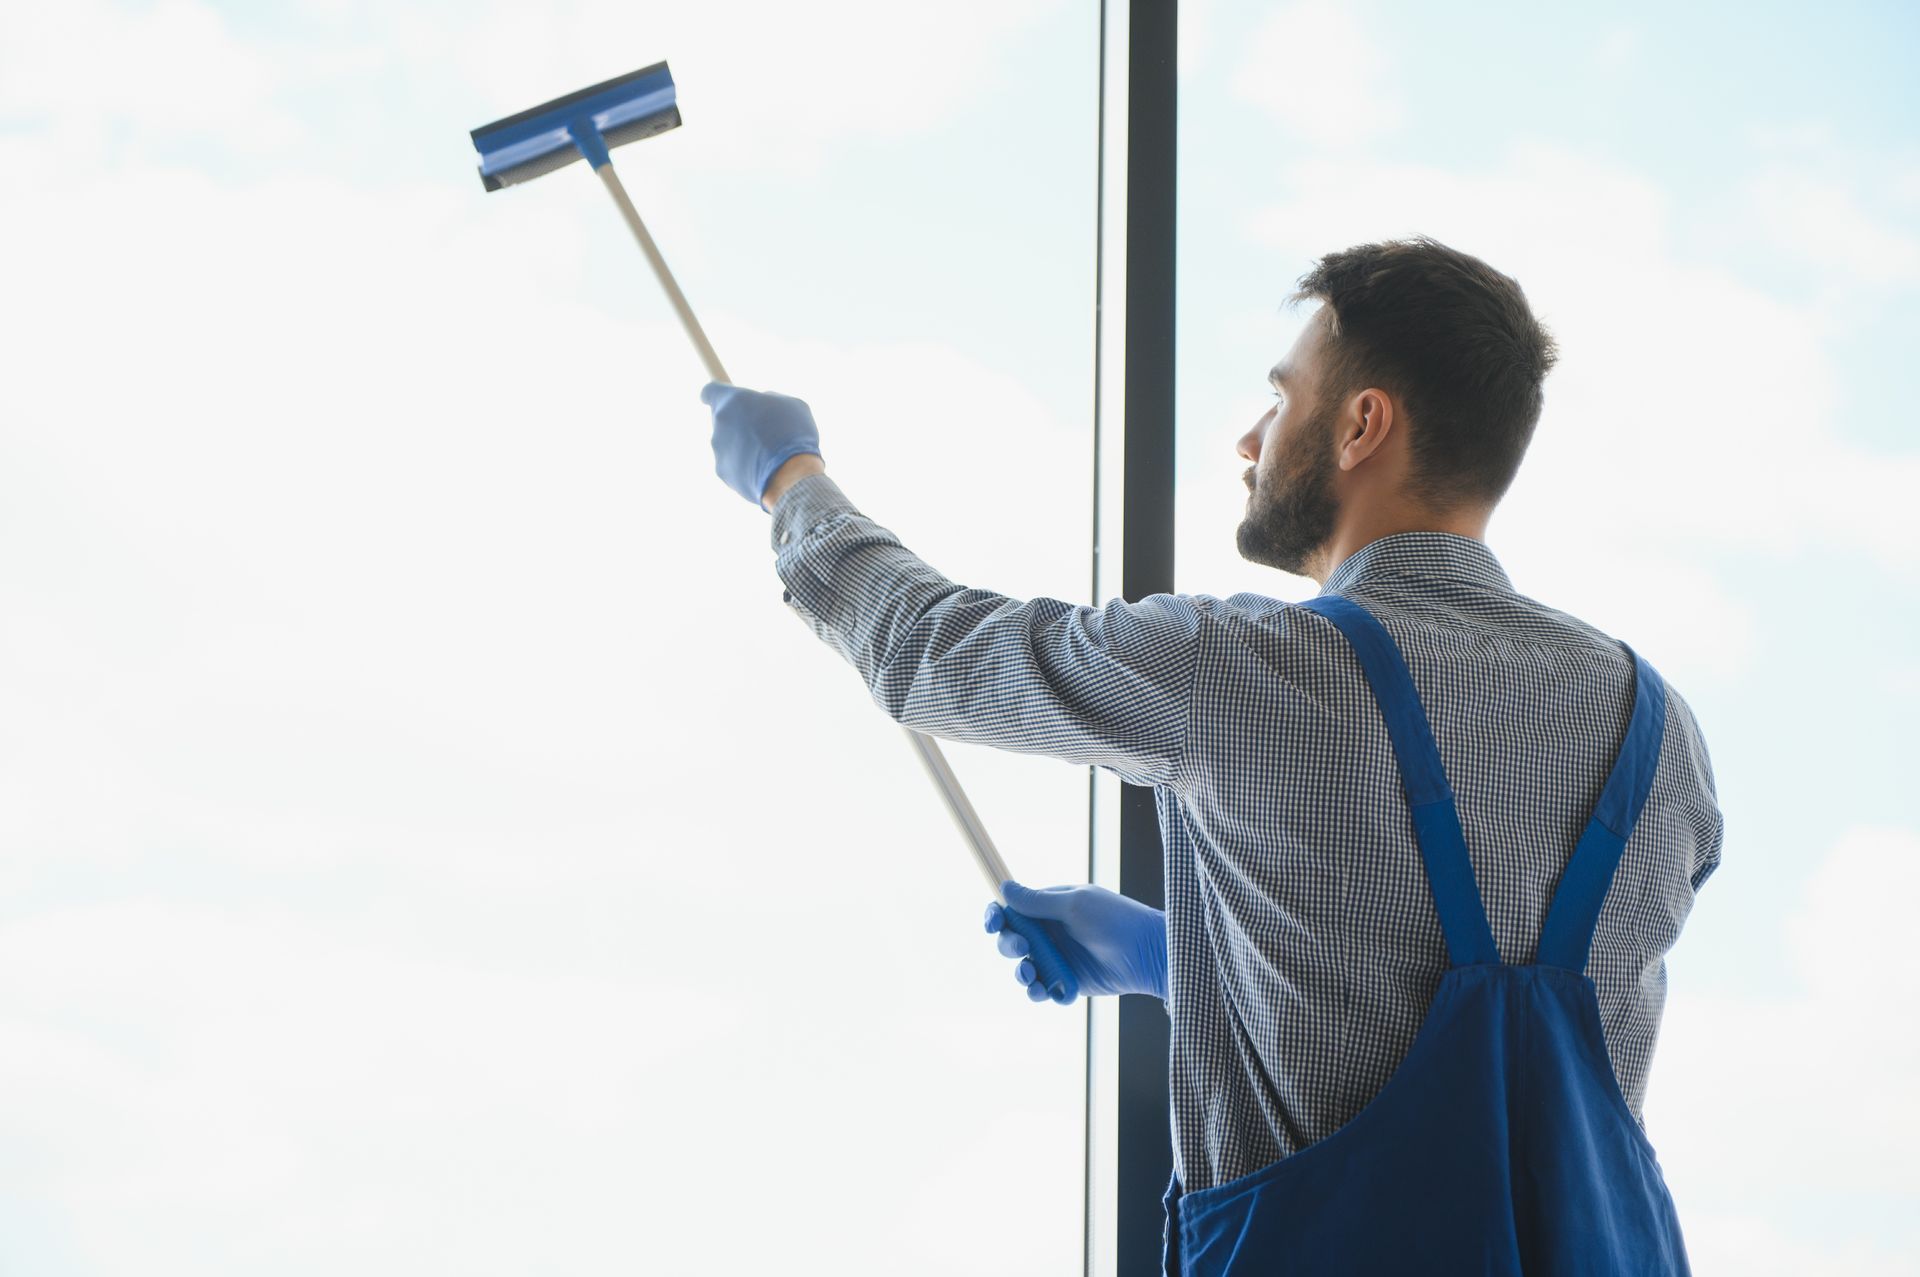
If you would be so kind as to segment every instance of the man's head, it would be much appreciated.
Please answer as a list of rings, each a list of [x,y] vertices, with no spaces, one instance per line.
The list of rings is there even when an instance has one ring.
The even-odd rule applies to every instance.
[[[1479,260],[1424,237],[1364,245],[1322,257],[1287,300],[1324,302],[1272,375],[1278,401],[1239,442],[1239,454],[1255,464],[1245,473],[1251,496],[1236,538],[1242,556],[1252,561],[1323,580],[1338,561],[1380,535],[1429,528],[1477,536],[1515,476],[1542,410],[1542,382],[1558,357],[1553,338],[1533,316],[1519,284]]]

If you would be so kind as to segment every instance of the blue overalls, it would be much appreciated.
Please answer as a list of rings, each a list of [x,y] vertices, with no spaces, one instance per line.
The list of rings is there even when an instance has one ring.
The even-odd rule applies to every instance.
[[[1354,647],[1390,733],[1450,962],[1403,1063],[1366,1107],[1334,1134],[1266,1167],[1217,1186],[1182,1194],[1175,1175],[1165,1194],[1164,1270],[1173,1277],[1224,1274],[1685,1274],[1688,1270],[1678,1220],[1654,1153],[1619,1090],[1604,1040],[1595,988],[1584,972],[1598,915],[1621,854],[1649,793],[1663,738],[1667,694],[1658,673],[1623,643],[1637,670],[1628,734],[1548,909],[1534,965],[1502,963],[1477,889],[1454,802],[1423,706],[1392,637],[1366,609],[1343,596],[1323,594],[1302,604],[1334,623]]]

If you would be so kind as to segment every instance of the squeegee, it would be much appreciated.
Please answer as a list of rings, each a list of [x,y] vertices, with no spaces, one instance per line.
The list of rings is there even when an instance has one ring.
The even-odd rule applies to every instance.
[[[597,172],[650,264],[713,381],[732,383],[612,166],[610,149],[681,125],[673,80],[664,61],[550,101],[471,131],[472,142],[480,157],[479,172],[487,192],[532,180],[583,158]],[[903,727],[996,898],[1005,906],[1002,884],[1013,877],[934,739]],[[1007,925],[1027,939],[1036,973],[1054,1002],[1070,1003],[1078,993],[1076,978],[1041,923],[1006,908]]]

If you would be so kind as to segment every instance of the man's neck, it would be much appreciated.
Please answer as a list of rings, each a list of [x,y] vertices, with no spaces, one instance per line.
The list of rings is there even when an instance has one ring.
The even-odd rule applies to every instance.
[[[1322,586],[1345,559],[1379,538],[1399,533],[1419,531],[1444,532],[1484,541],[1491,510],[1462,510],[1446,516],[1411,510],[1383,512],[1375,517],[1340,526],[1317,558],[1308,564],[1308,575]]]

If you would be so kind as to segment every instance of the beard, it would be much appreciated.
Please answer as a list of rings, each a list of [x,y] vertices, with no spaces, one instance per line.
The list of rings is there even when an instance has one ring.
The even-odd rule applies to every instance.
[[[1264,488],[1254,486],[1246,514],[1235,533],[1239,553],[1249,561],[1296,575],[1308,575],[1307,565],[1332,538],[1341,506],[1333,487],[1335,460],[1327,443],[1333,412],[1325,412],[1311,419],[1285,439],[1276,477]],[[1257,486],[1258,474],[1256,467],[1252,477]]]

